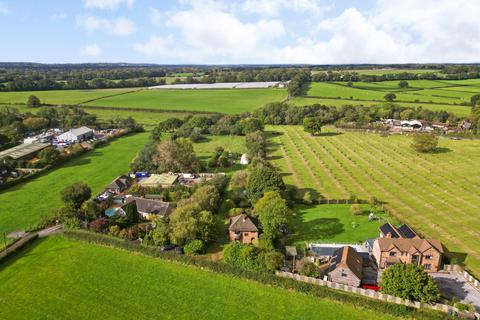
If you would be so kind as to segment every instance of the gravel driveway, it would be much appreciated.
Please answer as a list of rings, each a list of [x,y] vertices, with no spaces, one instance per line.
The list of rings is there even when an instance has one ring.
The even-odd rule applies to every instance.
[[[437,283],[439,287],[441,294],[445,297],[449,299],[454,297],[461,302],[470,304],[476,307],[477,312],[480,312],[480,291],[471,284],[460,274],[456,272],[451,272],[447,273],[433,273],[431,274]]]

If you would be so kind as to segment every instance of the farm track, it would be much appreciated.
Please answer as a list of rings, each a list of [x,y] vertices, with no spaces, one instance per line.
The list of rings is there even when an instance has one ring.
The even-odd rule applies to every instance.
[[[315,184],[319,184],[318,179],[328,180],[335,185],[337,191],[354,192],[359,196],[366,197],[371,195],[388,202],[386,207],[397,217],[410,223],[423,234],[429,237],[438,237],[452,250],[467,253],[467,265],[478,272],[480,263],[480,231],[480,223],[476,216],[480,208],[480,180],[474,175],[469,175],[467,170],[475,168],[476,158],[466,157],[465,152],[435,155],[411,155],[408,140],[385,140],[373,134],[368,134],[367,140],[355,133],[346,133],[336,136],[313,137],[304,133],[300,127],[277,126],[276,131],[283,131],[288,139],[278,140],[285,150],[295,146],[295,150],[302,153],[305,162],[289,161],[288,170],[294,175],[303,171],[321,171],[323,176],[315,176]],[[311,179],[303,182],[306,187],[315,187]],[[460,167],[448,167],[453,163],[459,163]],[[286,153],[281,156],[290,155]]]

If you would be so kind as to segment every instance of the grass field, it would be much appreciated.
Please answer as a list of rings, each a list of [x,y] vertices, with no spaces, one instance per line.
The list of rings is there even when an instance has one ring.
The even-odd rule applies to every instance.
[[[144,90],[137,92],[100,99],[88,103],[85,105],[98,106],[106,106],[136,108],[147,108],[161,110],[177,110],[214,112],[218,112],[230,114],[236,114],[255,110],[260,107],[269,102],[280,101],[286,97],[286,91],[281,89],[202,89],[200,90]]]
[[[115,140],[105,147],[97,149],[70,161],[38,177],[0,192],[0,234],[28,227],[37,223],[42,215],[48,215],[61,205],[60,193],[63,188],[77,181],[85,181],[92,189],[93,194],[102,191],[107,184],[117,176],[128,171],[128,165],[147,140],[149,133],[140,133]]]
[[[2,304],[0,311],[0,319],[45,319],[50,318],[81,319],[253,319],[394,319],[394,317],[348,305],[312,297],[278,288],[271,287],[248,281],[131,253],[111,248],[70,240],[57,235],[33,244],[23,255],[11,259],[0,266],[0,300]]]
[[[374,196],[387,203],[389,210],[398,218],[412,224],[414,228],[426,236],[441,239],[451,252],[465,253],[467,264],[476,274],[480,274],[480,200],[480,176],[476,173],[480,159],[480,140],[460,140],[440,139],[439,152],[435,154],[417,154],[410,148],[411,138],[404,136],[394,136],[384,137],[374,134],[338,132],[332,128],[316,138],[304,133],[302,127],[290,126],[272,126],[267,129],[283,133],[271,139],[271,157],[276,165],[285,173],[286,182],[302,188],[313,188],[326,198],[333,199],[346,199],[352,193],[364,199]]]
[[[391,92],[395,93],[399,102],[435,103],[452,104],[469,103],[472,95],[476,93],[480,93],[480,88],[473,84],[466,84],[456,83],[452,81],[448,82],[440,81],[420,80],[409,81],[409,87],[404,89],[398,88],[398,81],[391,81],[366,83],[362,82],[354,82],[352,87],[348,87],[346,82],[319,82],[311,83],[307,93],[308,96],[323,98],[357,99],[370,101],[374,100],[383,101],[386,93]],[[451,90],[453,86],[459,90]]]
[[[29,91],[7,92],[0,92],[0,103],[6,103],[13,104],[18,103],[22,104],[26,103],[29,96],[34,95],[40,99],[42,103],[49,104],[79,104],[88,100],[95,99],[102,97],[119,94],[132,91],[139,90],[139,88],[121,88],[117,89],[73,90],[59,90],[37,91]]]
[[[298,106],[302,106],[316,104],[326,105],[330,106],[357,105],[367,106],[376,105],[381,105],[385,102],[374,101],[370,101],[366,100],[362,101],[346,99],[326,98],[302,97],[297,97],[287,100],[291,103]],[[395,102],[395,104],[407,107],[420,107],[433,111],[442,111],[452,112],[458,116],[463,116],[461,117],[469,116],[471,112],[471,107],[469,106],[456,105],[442,104],[431,104],[407,102]]]
[[[364,210],[364,215],[353,215],[350,211],[350,205],[340,204],[321,204],[323,205],[305,206],[298,207],[295,214],[290,222],[294,233],[290,239],[290,241],[298,245],[308,242],[335,243],[362,243],[368,239],[374,238],[378,236],[378,228],[387,221],[394,223],[397,221],[385,214],[376,213],[379,220],[368,222],[368,216],[370,209],[368,205],[361,205]]]

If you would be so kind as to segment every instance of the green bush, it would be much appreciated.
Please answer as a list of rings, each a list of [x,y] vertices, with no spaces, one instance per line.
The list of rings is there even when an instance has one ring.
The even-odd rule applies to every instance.
[[[194,240],[185,245],[183,249],[185,254],[195,255],[204,253],[206,248],[204,243],[200,240]]]
[[[446,314],[430,310],[422,309],[418,310],[414,308],[382,301],[378,301],[361,296],[349,293],[331,289],[330,288],[279,277],[271,273],[248,270],[224,263],[201,259],[186,255],[178,255],[172,252],[161,252],[157,247],[147,246],[143,246],[137,242],[132,242],[121,239],[80,230],[69,230],[63,234],[70,238],[96,244],[108,246],[163,259],[169,261],[180,263],[186,265],[191,265],[207,269],[214,272],[229,275],[254,281],[267,285],[283,288],[287,290],[293,290],[324,299],[328,299],[342,303],[346,303],[350,304],[354,307],[364,309],[370,309],[402,318],[429,319],[444,319]]]
[[[299,271],[300,274],[306,276],[310,277],[317,278],[320,276],[320,269],[317,265],[312,262],[306,261],[308,262],[304,262]]]

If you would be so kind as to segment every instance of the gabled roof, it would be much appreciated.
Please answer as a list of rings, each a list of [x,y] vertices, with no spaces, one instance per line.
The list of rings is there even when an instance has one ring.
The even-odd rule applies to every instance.
[[[119,176],[110,183],[107,187],[107,189],[124,189],[128,187],[127,178],[128,177],[123,176]]]
[[[392,238],[399,238],[400,236],[397,231],[395,227],[389,223],[387,222],[379,228],[382,233],[382,234],[386,235],[389,233],[390,233]]]
[[[173,206],[168,202],[158,200],[148,199],[137,197],[129,197],[125,203],[122,207],[123,208],[130,203],[134,201],[136,202],[137,210],[140,213],[152,214],[165,215],[169,214]]]
[[[234,232],[257,232],[259,231],[257,227],[250,217],[249,217],[245,214],[241,214],[234,217],[230,218],[230,223],[229,230],[230,230]]]
[[[425,239],[415,238],[411,239],[401,238],[378,238],[377,241],[379,245],[380,251],[386,252],[391,250],[395,248],[402,252],[411,252],[418,251],[422,253],[432,248],[441,253],[445,252],[444,251],[443,246],[439,240],[433,239]]]
[[[335,255],[333,259],[334,262],[331,270],[341,267],[350,269],[357,277],[358,279],[362,279],[362,272],[363,260],[360,255],[356,251],[356,250],[349,246],[344,246],[336,251]]]
[[[417,237],[417,234],[406,224],[404,224],[398,228],[397,229],[398,233],[404,238],[412,239],[413,238]]]

